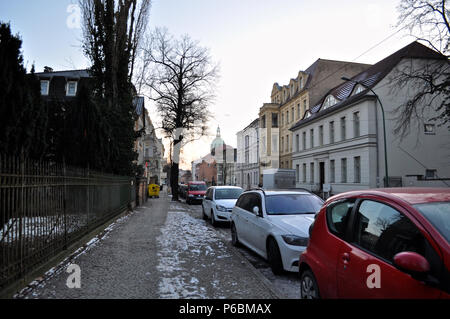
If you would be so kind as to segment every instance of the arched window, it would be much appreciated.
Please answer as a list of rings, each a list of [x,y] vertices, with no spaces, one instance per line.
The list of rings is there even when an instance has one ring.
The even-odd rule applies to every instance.
[[[336,98],[332,95],[329,95],[325,100],[323,104],[323,105],[322,109],[326,109],[332,106],[338,102]]]

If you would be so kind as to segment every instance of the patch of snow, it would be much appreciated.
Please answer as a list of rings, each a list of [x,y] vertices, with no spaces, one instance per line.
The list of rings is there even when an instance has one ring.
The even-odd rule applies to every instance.
[[[206,292],[206,288],[202,287],[198,279],[192,276],[197,272],[200,272],[202,268],[209,267],[213,264],[205,265],[198,261],[209,255],[214,256],[217,252],[222,256],[228,256],[220,237],[206,225],[204,221],[199,219],[194,218],[184,211],[169,211],[167,217],[165,225],[161,229],[161,235],[156,239],[160,247],[158,255],[159,262],[156,269],[161,273],[159,285],[159,294],[160,298],[169,298],[173,299],[184,298],[207,298]],[[212,247],[218,247],[219,251],[215,251]]]

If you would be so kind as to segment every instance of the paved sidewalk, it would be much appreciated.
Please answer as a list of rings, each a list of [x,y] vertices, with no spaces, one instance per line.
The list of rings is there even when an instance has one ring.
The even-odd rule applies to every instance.
[[[179,203],[174,203],[163,193],[160,199],[150,199],[144,207],[137,208],[135,213],[117,223],[107,236],[72,261],[81,268],[81,289],[70,289],[65,285],[69,274],[65,272],[68,265],[64,265],[61,270],[39,285],[24,297],[29,298],[206,298],[276,298],[251,270],[249,265],[237,257],[216,233],[201,220],[193,218]]]

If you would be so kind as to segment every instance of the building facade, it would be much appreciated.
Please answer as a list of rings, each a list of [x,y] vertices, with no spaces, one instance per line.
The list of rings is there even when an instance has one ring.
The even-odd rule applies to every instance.
[[[237,154],[236,177],[236,181],[237,185],[245,189],[248,189],[258,187],[260,183],[259,160],[259,119],[257,119],[241,131],[237,133]]]
[[[133,100],[138,117],[135,123],[135,131],[139,131],[144,130],[144,134],[135,140],[135,150],[138,154],[137,164],[143,167],[144,171],[143,175],[146,179],[148,184],[157,184],[159,185],[163,183],[162,179],[164,163],[164,152],[165,152],[162,140],[157,137],[154,126],[145,107],[144,97],[138,96]]]
[[[353,76],[369,67],[370,65],[348,62],[319,59],[304,71],[300,71],[295,79],[291,79],[288,85],[281,86],[277,83],[274,83],[271,94],[271,103],[264,104],[259,113],[261,130],[260,134],[261,148],[261,158],[260,169],[262,175],[262,170],[270,168],[279,168],[292,169],[292,150],[293,138],[290,129],[295,123],[301,119],[306,111],[319,100],[324,93],[341,82],[339,71]]]
[[[193,180],[198,181],[204,181],[209,185],[236,185],[236,173],[237,149],[225,143],[221,136],[219,127],[218,126],[216,136],[210,146],[210,153],[200,159],[191,162],[193,175]]]
[[[214,158],[211,154],[207,154],[207,155],[200,159],[201,160],[194,161],[195,169],[195,175],[193,172],[193,181],[203,181],[209,186],[213,186],[217,185],[217,166]]]
[[[306,112],[302,119],[291,128],[294,138],[292,145],[293,150],[293,167],[296,171],[296,186],[315,191],[321,191],[324,185],[330,186],[332,194],[348,191],[380,187],[384,187],[386,171],[385,160],[388,164],[388,172],[387,185],[392,187],[401,186],[431,186],[448,187],[450,183],[449,147],[450,135],[448,128],[433,125],[431,118],[437,114],[427,113],[422,123],[412,123],[412,127],[421,127],[419,131],[402,138],[394,134],[395,116],[398,107],[417,92],[417,87],[410,85],[400,88],[395,79],[398,74],[410,68],[425,68],[431,63],[439,61],[442,57],[432,50],[416,42],[409,45],[332,89],[323,95],[319,103]],[[380,100],[384,108],[386,120],[386,155],[384,151],[383,121]],[[340,76],[350,77],[342,72]]]

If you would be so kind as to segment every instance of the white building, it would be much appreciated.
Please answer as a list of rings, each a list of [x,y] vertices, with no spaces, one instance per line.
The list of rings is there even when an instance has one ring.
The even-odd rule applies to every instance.
[[[421,68],[431,63],[447,63],[434,51],[418,43],[414,42],[331,90],[322,99],[320,103],[307,111],[302,119],[291,128],[293,135],[293,167],[296,171],[296,186],[319,192],[324,184],[331,185],[331,194],[352,190],[383,187],[386,173],[382,114],[380,104],[375,96],[368,88],[372,89],[378,96],[385,110],[386,124],[386,140],[389,186],[425,186],[448,187],[450,183],[450,133],[448,127],[434,125],[430,119],[436,114],[426,114],[423,123],[412,123],[412,133],[402,139],[393,133],[397,108],[417,92],[414,84],[400,88],[394,78],[399,72],[414,68]]]
[[[245,189],[257,187],[260,183],[259,160],[259,117],[241,131],[237,133],[237,158],[236,177],[237,185]]]

